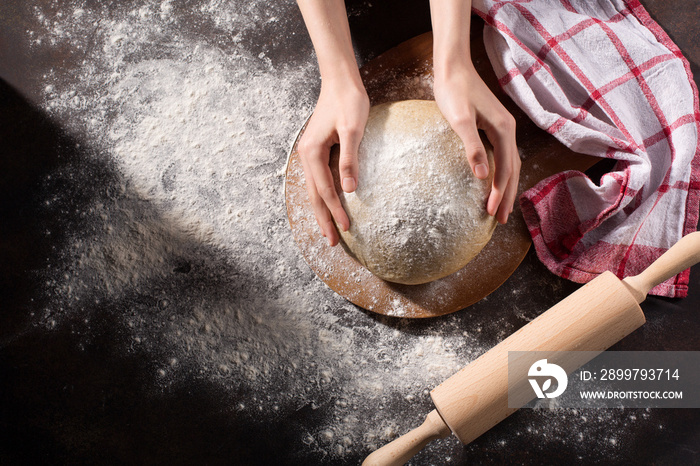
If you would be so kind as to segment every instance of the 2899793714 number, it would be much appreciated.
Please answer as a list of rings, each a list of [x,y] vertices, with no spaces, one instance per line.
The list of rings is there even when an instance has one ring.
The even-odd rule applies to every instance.
[[[679,380],[679,373],[678,369],[632,369],[628,368],[626,369],[602,369],[600,380],[605,381],[628,380],[654,381],[667,380],[669,381],[673,379]]]

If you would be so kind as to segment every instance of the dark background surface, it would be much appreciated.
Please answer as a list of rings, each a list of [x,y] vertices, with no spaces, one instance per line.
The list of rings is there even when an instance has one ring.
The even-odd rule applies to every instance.
[[[40,76],[51,66],[67,66],[80,59],[79,54],[30,51],[22,40],[27,9],[22,0],[5,0],[0,7],[0,326],[0,464],[104,463],[313,464],[321,460],[316,457],[289,456],[297,440],[294,430],[301,425],[313,424],[322,413],[298,412],[281,421],[278,417],[266,423],[247,415],[232,416],[218,405],[219,389],[200,379],[155,394],[148,375],[152,368],[136,354],[125,354],[114,351],[125,337],[114,317],[119,310],[101,307],[88,344],[80,335],[83,324],[78,317],[54,332],[24,332],[47,296],[40,294],[39,272],[46,266],[46,257],[59,248],[73,230],[81,229],[81,219],[70,214],[100,195],[100,187],[110,185],[115,170],[106,162],[97,162],[75,146],[82,141],[40,111]],[[655,410],[653,415],[660,428],[646,424],[640,429],[611,421],[611,428],[637,430],[631,433],[634,446],[625,452],[625,459],[600,457],[593,442],[585,453],[573,452],[566,444],[549,441],[545,450],[534,445],[529,437],[514,438],[502,449],[494,440],[509,431],[533,424],[534,411],[520,411],[469,446],[453,448],[452,462],[531,464],[589,463],[664,464],[700,464],[700,412],[689,410]],[[679,300],[651,297],[642,305],[649,323],[613,348],[619,350],[700,350],[700,267],[692,269],[689,297]],[[361,63],[430,28],[428,2],[377,2],[370,16],[357,2],[347,1],[358,56]],[[644,1],[645,6],[679,46],[689,60],[697,83],[700,73],[700,3],[693,1],[678,2]],[[311,52],[307,36],[298,35],[296,43],[277,44],[264,32],[244,39],[258,45],[274,60],[300,60]],[[535,272],[532,286],[544,280],[559,292],[539,297],[542,311],[578,287],[549,274],[530,251],[524,265]],[[59,176],[54,183],[45,184],[46,175],[80,163],[82,168],[70,180]],[[50,216],[41,204],[47,191],[59,194],[60,223],[55,209]],[[445,458],[438,453],[418,455],[414,464],[442,464]],[[357,465],[369,451],[358,446],[355,455],[343,460]],[[555,421],[563,433],[570,429],[565,420]],[[497,339],[497,335],[484,335],[485,342]],[[43,233],[52,230],[50,239]]]

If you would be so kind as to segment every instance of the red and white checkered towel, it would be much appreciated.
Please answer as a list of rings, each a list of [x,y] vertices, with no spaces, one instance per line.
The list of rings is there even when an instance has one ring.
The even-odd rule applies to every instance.
[[[539,258],[552,272],[577,282],[587,282],[607,269],[621,277],[638,274],[681,237],[697,229],[700,194],[700,160],[698,94],[688,63],[678,48],[637,1],[607,0],[525,0],[508,2],[474,0],[474,9],[487,23],[484,34],[488,54],[502,87],[534,122],[576,152],[618,160],[612,172],[602,176],[599,187],[581,172],[569,171],[552,176],[522,195],[520,202]],[[652,289],[651,293],[664,296],[686,297],[689,272],[684,272]]]

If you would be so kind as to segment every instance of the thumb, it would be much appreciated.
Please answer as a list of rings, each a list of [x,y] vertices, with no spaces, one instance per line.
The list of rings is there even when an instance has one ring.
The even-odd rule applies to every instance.
[[[475,124],[467,124],[455,129],[455,131],[462,141],[464,146],[467,158],[473,173],[479,179],[486,179],[489,174],[489,166],[487,154],[477,128]]]
[[[348,193],[353,192],[357,188],[359,167],[357,155],[362,135],[361,131],[349,131],[344,133],[339,134],[340,145],[339,170],[341,185],[344,192]]]

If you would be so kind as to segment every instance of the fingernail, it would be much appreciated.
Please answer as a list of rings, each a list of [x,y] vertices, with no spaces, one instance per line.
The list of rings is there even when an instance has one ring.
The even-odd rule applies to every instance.
[[[343,190],[347,193],[353,192],[356,188],[356,183],[353,177],[345,177],[342,181],[342,186]]]
[[[489,170],[487,165],[483,163],[478,163],[474,168],[474,172],[477,178],[482,179],[486,178],[488,176],[488,172]]]

